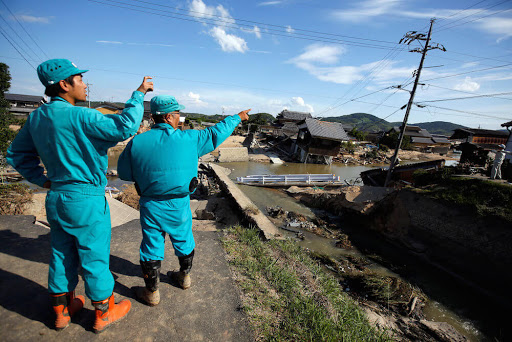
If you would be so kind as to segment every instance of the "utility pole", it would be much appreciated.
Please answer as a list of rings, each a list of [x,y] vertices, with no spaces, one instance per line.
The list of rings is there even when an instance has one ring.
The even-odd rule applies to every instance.
[[[427,51],[434,49],[446,50],[441,44],[429,45],[430,41],[433,24],[435,20],[433,17],[430,21],[430,26],[427,39],[423,33],[418,33],[414,31],[409,32],[401,39],[399,43],[406,43],[409,45],[416,40],[425,41],[425,45],[422,50],[418,48],[409,51],[412,52],[421,52],[422,56],[421,59],[414,83],[401,128],[396,149],[391,159],[384,186],[387,186],[390,180],[403,139],[406,128],[409,115],[413,102],[415,94],[419,81],[421,72]]]
[[[90,102],[90,86],[93,84],[87,83],[86,82],[87,88],[87,94],[88,104],[88,108],[90,108],[91,107]]]

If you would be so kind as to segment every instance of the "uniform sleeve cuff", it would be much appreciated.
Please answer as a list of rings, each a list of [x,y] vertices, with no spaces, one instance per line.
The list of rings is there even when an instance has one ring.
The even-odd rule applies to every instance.
[[[132,93],[132,98],[141,100],[143,101],[145,94],[137,90]]]
[[[33,181],[33,183],[41,187],[44,187],[44,185],[49,179],[45,176],[43,175],[38,178],[38,179]]]

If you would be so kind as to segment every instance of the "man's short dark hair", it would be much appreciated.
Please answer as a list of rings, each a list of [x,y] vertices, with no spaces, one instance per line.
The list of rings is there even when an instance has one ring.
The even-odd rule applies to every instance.
[[[55,97],[59,95],[59,93],[63,93],[64,91],[60,85],[60,83],[56,83],[46,87],[45,91],[45,95],[49,96],[50,97]],[[66,82],[70,84],[70,85],[74,85],[74,76],[76,76],[77,75],[73,75],[63,80]]]
[[[158,115],[152,114],[152,117],[155,124],[164,123],[165,123],[164,119],[164,115]]]

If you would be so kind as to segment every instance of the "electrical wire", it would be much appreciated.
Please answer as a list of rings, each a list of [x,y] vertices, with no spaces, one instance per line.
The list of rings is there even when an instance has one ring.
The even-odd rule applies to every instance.
[[[17,22],[22,29],[24,30],[27,35],[33,42],[41,51],[47,59],[49,59],[48,55],[45,52],[39,45],[36,41],[32,36],[25,28],[20,22],[17,17],[13,14],[9,7],[7,6],[3,0],[0,0],[7,9],[11,15]]]
[[[7,26],[8,27],[12,30],[19,39],[20,40],[22,41],[32,54],[32,56],[36,56],[36,60],[40,59],[39,57],[25,41],[21,37],[17,32],[17,31],[13,29],[11,25],[6,21],[4,17],[0,14],[0,18],[4,21]],[[21,46],[19,43],[18,46],[24,51],[22,52],[27,53],[24,49],[21,48]],[[10,38],[14,41],[14,39]],[[7,32],[6,30],[5,32]]]
[[[292,34],[272,29],[268,29],[268,31],[277,31],[275,32],[268,32],[262,31],[261,34],[266,34],[291,38],[295,38],[305,40],[335,44],[354,46],[377,49],[392,50],[392,47],[358,42],[353,42],[345,40],[301,34]],[[180,16],[169,15],[159,12],[158,13],[124,6],[125,5],[136,7],[142,7],[135,5],[127,4],[122,2],[111,0],[102,0],[110,2],[104,2],[96,0],[88,0],[89,2],[93,2],[114,7],[127,9],[132,11],[181,20],[211,25],[218,25],[219,20],[209,19],[210,18],[194,19],[186,19],[183,14],[177,14]],[[224,21],[223,24],[232,24],[222,26],[232,28],[243,30],[241,26],[252,28],[250,25],[238,24],[234,26],[232,21]],[[116,5],[115,3],[122,4],[122,5]],[[191,16],[189,17],[198,18],[195,16]],[[149,9],[155,11],[158,9]]]
[[[454,74],[432,78],[425,80],[422,81],[424,82],[439,79],[448,78],[466,74],[483,71],[501,68],[505,67],[510,66],[512,65],[512,63],[507,64],[494,67],[487,68],[470,71],[461,73]]]
[[[450,90],[456,92],[464,93],[474,95],[484,95],[482,94],[477,94],[477,93],[460,90],[444,87],[431,84],[425,84],[425,85],[430,87],[431,86],[437,88],[448,90]],[[503,97],[494,96],[495,98],[500,99],[508,100],[512,100],[511,98],[507,98]]]
[[[4,37],[18,53],[35,71],[37,69],[26,59],[24,54],[22,54],[9,38],[8,38],[6,34],[2,28],[0,28],[0,32]]]
[[[318,34],[332,36],[370,41],[399,45],[395,42],[387,41],[360,37],[350,36],[317,31],[310,30],[293,27],[293,31],[298,31]],[[139,0],[133,0],[133,1],[172,9],[179,11],[182,11],[190,13],[195,13],[203,15],[206,13],[188,9],[188,10],[182,8],[165,5],[147,1]],[[232,20],[267,26],[273,27],[280,28],[287,30],[289,28],[286,26],[278,25],[260,22],[251,20],[236,18],[232,18]],[[221,21],[228,23],[233,22],[230,20],[225,20],[225,17],[213,14],[207,14],[211,17],[216,17],[222,19]],[[174,12],[169,12],[172,13],[178,13]],[[195,15],[191,17],[196,17]]]
[[[417,102],[422,104],[424,103],[441,102],[450,101],[461,100],[478,98],[487,97],[493,97],[499,95],[505,95],[512,94],[512,92],[503,92],[505,93],[488,94],[471,96],[455,98],[439,99],[435,100],[419,101]],[[512,100],[511,98],[502,98],[508,100]]]
[[[443,25],[438,26],[435,31],[438,32],[457,26],[459,26],[464,24],[468,22],[466,22],[452,26],[449,26],[459,21],[476,15],[477,14],[488,10],[504,3],[509,1],[511,0],[505,0],[496,4],[464,17],[462,17],[451,22]],[[491,14],[492,15],[496,14],[503,11],[501,11]],[[477,20],[482,18],[472,19],[471,21]]]

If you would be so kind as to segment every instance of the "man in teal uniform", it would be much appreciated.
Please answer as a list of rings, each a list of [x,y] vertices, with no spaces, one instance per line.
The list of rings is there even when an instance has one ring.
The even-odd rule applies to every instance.
[[[39,79],[46,88],[45,94],[51,97],[51,102],[43,105],[30,114],[27,121],[7,150],[7,161],[30,182],[49,189],[46,199],[46,210],[51,229],[51,239],[52,253],[49,268],[48,285],[56,318],[56,329],[61,330],[68,326],[71,316],[82,308],[85,300],[83,296],[75,296],[74,291],[78,281],[78,265],[82,266],[86,294],[91,300],[96,310],[95,332],[101,332],[113,322],[125,316],[132,305],[127,299],[115,305],[113,292],[114,280],[109,268],[111,228],[109,208],[105,197],[106,173],[108,164],[107,149],[137,133],[143,114],[143,101],[145,93],[152,90],[154,84],[149,81],[150,77],[145,77],[140,87],[134,92],[120,115],[105,115],[93,109],[75,106],[76,101],[86,101],[86,88],[81,75],[88,70],[80,70],[67,59],[53,59],[40,64],[37,69]],[[40,163],[41,159],[47,171],[46,177]]]
[[[214,150],[229,136],[240,122],[248,119],[248,109],[236,115],[230,116],[214,126],[203,130],[190,130],[182,131],[177,129],[180,117],[179,111],[184,108],[171,96],[156,96],[151,99],[151,111],[155,124],[150,131],[136,136],[127,146],[118,160],[118,174],[121,179],[134,182],[140,194],[140,218],[143,236],[140,248],[140,262],[146,286],[137,291],[137,296],[151,306],[159,304],[160,298],[158,287],[161,263],[164,258],[164,249],[165,235],[169,234],[175,253],[179,260],[180,268],[179,272],[170,272],[169,276],[183,289],[189,288],[191,284],[189,273],[192,266],[195,244],[192,232],[192,219],[189,195],[194,192],[197,182],[197,172],[198,158]]]

